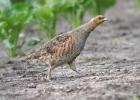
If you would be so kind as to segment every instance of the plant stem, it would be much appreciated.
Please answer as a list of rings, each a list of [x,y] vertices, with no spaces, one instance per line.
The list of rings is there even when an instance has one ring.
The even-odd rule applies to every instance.
[[[15,57],[16,55],[16,48],[14,46],[13,48],[9,48],[8,51],[10,57]]]
[[[72,27],[72,29],[75,28],[81,24],[83,17],[83,13],[79,11],[80,12],[73,12],[72,11],[70,20]]]
[[[56,22],[56,18],[55,16],[52,20],[51,18],[51,21],[48,26],[48,23],[46,27],[48,27],[47,30],[47,34],[48,38],[53,38],[55,35]]]
[[[101,14],[100,2],[102,1],[98,0],[95,0],[96,4],[96,6],[97,14]]]

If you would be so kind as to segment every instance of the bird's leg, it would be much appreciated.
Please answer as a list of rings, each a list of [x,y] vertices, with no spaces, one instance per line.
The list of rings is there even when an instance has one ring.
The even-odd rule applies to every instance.
[[[76,73],[81,74],[81,73],[77,71],[75,64],[75,61],[71,62],[73,63],[69,63],[70,69],[71,69],[76,72]]]
[[[54,67],[49,64],[48,74],[47,79],[50,80],[51,80],[51,73],[54,68]]]
[[[47,78],[49,81],[51,78],[51,74],[52,68],[53,67],[49,66]]]

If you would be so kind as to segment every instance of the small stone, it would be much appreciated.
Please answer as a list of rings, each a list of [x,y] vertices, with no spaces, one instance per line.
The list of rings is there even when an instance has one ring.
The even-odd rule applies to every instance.
[[[28,85],[28,88],[36,88],[36,85],[33,83],[32,83]]]

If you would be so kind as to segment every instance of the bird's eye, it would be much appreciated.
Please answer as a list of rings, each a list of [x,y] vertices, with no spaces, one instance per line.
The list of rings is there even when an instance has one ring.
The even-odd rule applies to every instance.
[[[101,18],[103,17],[99,17],[99,20],[103,19]]]

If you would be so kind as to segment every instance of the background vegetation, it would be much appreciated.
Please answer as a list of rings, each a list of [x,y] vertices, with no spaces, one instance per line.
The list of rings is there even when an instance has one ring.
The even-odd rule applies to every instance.
[[[45,30],[41,33],[45,33],[47,38],[51,38],[54,37],[55,33],[56,22],[59,16],[60,17],[61,16],[67,19],[69,22],[72,28],[74,28],[80,25],[81,23],[85,12],[88,12],[93,15],[102,14],[104,13],[106,9],[115,4],[116,0],[0,0],[0,41],[2,41],[7,49],[8,53],[10,57],[13,57],[17,55],[17,45],[20,33],[22,32],[25,26],[31,23],[38,25],[38,26],[41,30]],[[31,38],[33,39],[30,40],[33,40],[38,41],[38,39]],[[31,42],[35,43],[33,41],[29,41]]]

